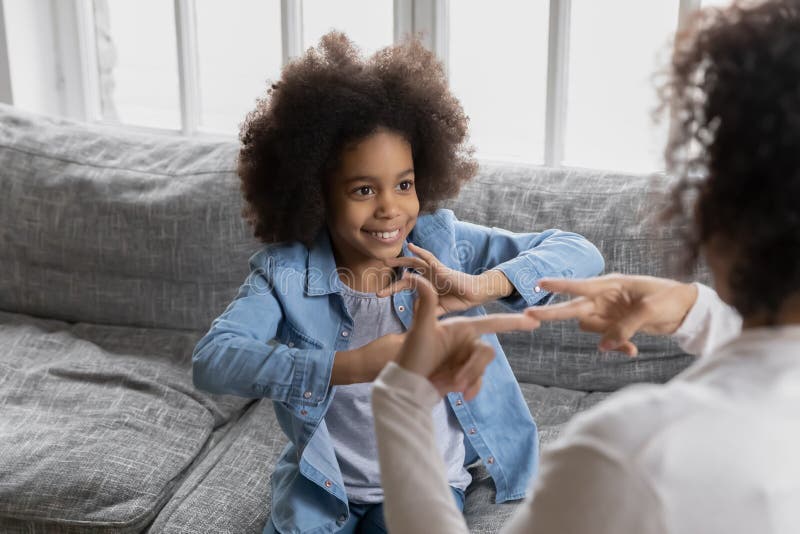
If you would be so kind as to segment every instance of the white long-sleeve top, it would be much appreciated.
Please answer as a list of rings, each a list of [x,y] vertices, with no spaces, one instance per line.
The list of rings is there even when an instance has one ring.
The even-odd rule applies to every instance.
[[[702,357],[665,385],[632,385],[572,420],[562,434],[542,455],[539,475],[531,493],[502,531],[506,534],[662,534],[667,533],[740,534],[797,534],[800,530],[800,326],[750,329],[741,334],[741,318],[707,287],[699,286],[698,298],[675,336],[684,349]],[[444,463],[436,451],[430,413],[441,397],[426,379],[391,363],[379,376],[372,395],[385,497],[385,516],[391,533],[468,533],[463,516],[455,506],[446,480]]]

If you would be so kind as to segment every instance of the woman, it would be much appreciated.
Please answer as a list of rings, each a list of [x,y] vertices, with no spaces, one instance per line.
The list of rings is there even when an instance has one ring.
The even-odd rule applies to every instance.
[[[566,304],[527,310],[525,315],[538,320],[579,319],[584,329],[601,333],[600,349],[637,353],[629,339],[637,331],[674,335],[684,349],[701,357],[694,365],[665,385],[635,385],[575,418],[557,441],[544,453],[534,491],[503,530],[507,533],[777,533],[800,533],[800,459],[800,214],[800,41],[800,3],[795,0],[777,0],[701,12],[676,44],[666,95],[679,123],[667,149],[667,169],[681,179],[675,189],[673,210],[691,219],[687,245],[693,259],[702,252],[713,272],[717,293],[706,287],[646,277],[611,276],[585,281],[541,281],[541,288],[579,296]],[[406,339],[400,358],[383,370],[372,393],[388,524],[391,532],[468,532],[463,517],[451,501],[440,458],[433,452],[429,411],[444,392],[453,389],[477,395],[481,368],[491,356],[475,336],[475,326],[435,321],[433,314],[420,314]],[[418,282],[422,307],[431,307],[436,295],[424,282]],[[424,378],[436,374],[436,386]]]

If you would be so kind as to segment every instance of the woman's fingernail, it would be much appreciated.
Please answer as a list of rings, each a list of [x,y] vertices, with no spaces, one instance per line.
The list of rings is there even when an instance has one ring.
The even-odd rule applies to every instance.
[[[610,351],[617,347],[619,343],[613,340],[604,340],[600,345],[600,349],[603,351]]]

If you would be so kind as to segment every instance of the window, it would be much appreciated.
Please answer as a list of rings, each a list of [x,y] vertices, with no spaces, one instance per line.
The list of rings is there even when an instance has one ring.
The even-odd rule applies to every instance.
[[[450,3],[448,62],[451,87],[470,117],[471,142],[478,148],[480,157],[491,159],[512,160],[544,163],[547,54],[549,5],[547,0],[533,0],[522,2],[511,0],[492,1],[492,9],[487,9],[485,0],[459,0]]]
[[[667,139],[667,124],[654,125],[651,116],[658,103],[653,73],[666,64],[670,39],[678,24],[678,3],[665,1],[618,0],[601,2],[594,0],[572,0],[569,33],[569,52],[567,74],[566,116],[563,161],[566,165],[646,172],[658,169],[662,158],[661,153]]]
[[[0,0],[4,9],[9,63],[5,69],[19,103],[51,114],[55,108],[72,117],[192,135],[235,135],[242,120],[288,61],[316,43],[321,35],[333,28],[346,32],[366,54],[414,33],[443,60],[453,90],[470,118],[470,139],[480,158],[560,166],[578,166],[637,172],[658,170],[669,124],[654,125],[650,117],[657,104],[653,74],[666,63],[671,36],[690,11],[702,5],[726,5],[731,0],[604,0],[389,0],[71,0]],[[24,30],[35,21],[47,36],[34,42]],[[51,57],[40,59],[43,48],[53,50]],[[4,75],[0,71],[0,98]]]

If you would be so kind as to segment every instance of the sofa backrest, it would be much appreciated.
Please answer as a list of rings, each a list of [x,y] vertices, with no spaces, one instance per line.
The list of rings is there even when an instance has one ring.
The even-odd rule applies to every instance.
[[[235,169],[237,143],[200,141],[177,137],[135,135],[122,130],[32,115],[0,104],[0,310],[73,321],[204,331],[231,300],[248,273],[247,258],[260,247],[240,217],[242,201]],[[519,231],[540,231],[551,227],[578,232],[596,244],[606,258],[607,271],[666,275],[664,257],[675,253],[680,245],[672,229],[643,222],[662,202],[663,185],[648,178],[582,170],[555,170],[532,166],[483,163],[478,176],[449,205],[462,220]],[[636,359],[596,353],[596,337],[578,332],[575,323],[549,325],[531,334],[506,335],[501,339],[520,381],[586,390],[611,390],[631,382],[667,380],[691,360],[668,340],[643,337],[640,341],[641,356]]]
[[[4,310],[71,321],[203,330],[228,304],[247,274],[247,258],[259,247],[240,218],[241,203],[235,167],[237,144],[191,140],[179,137],[135,135],[122,130],[36,116],[0,104],[0,274],[0,308]]]
[[[668,259],[676,258],[682,246],[676,226],[658,223],[658,214],[667,200],[669,186],[664,178],[579,169],[558,169],[484,162],[476,178],[465,186],[458,198],[449,204],[460,219],[488,226],[496,226],[519,232],[528,232],[556,228],[581,234],[598,246],[606,261],[606,271],[659,276],[675,275]],[[636,338],[641,353],[635,360],[618,354],[600,353],[596,350],[597,336],[580,332],[575,322],[564,322],[544,326],[531,334],[505,334],[500,338],[519,381],[583,390],[611,391],[630,383],[644,381],[663,382],[690,364],[692,358],[684,353],[669,339],[641,335]],[[704,269],[698,275],[703,282],[709,279]]]

